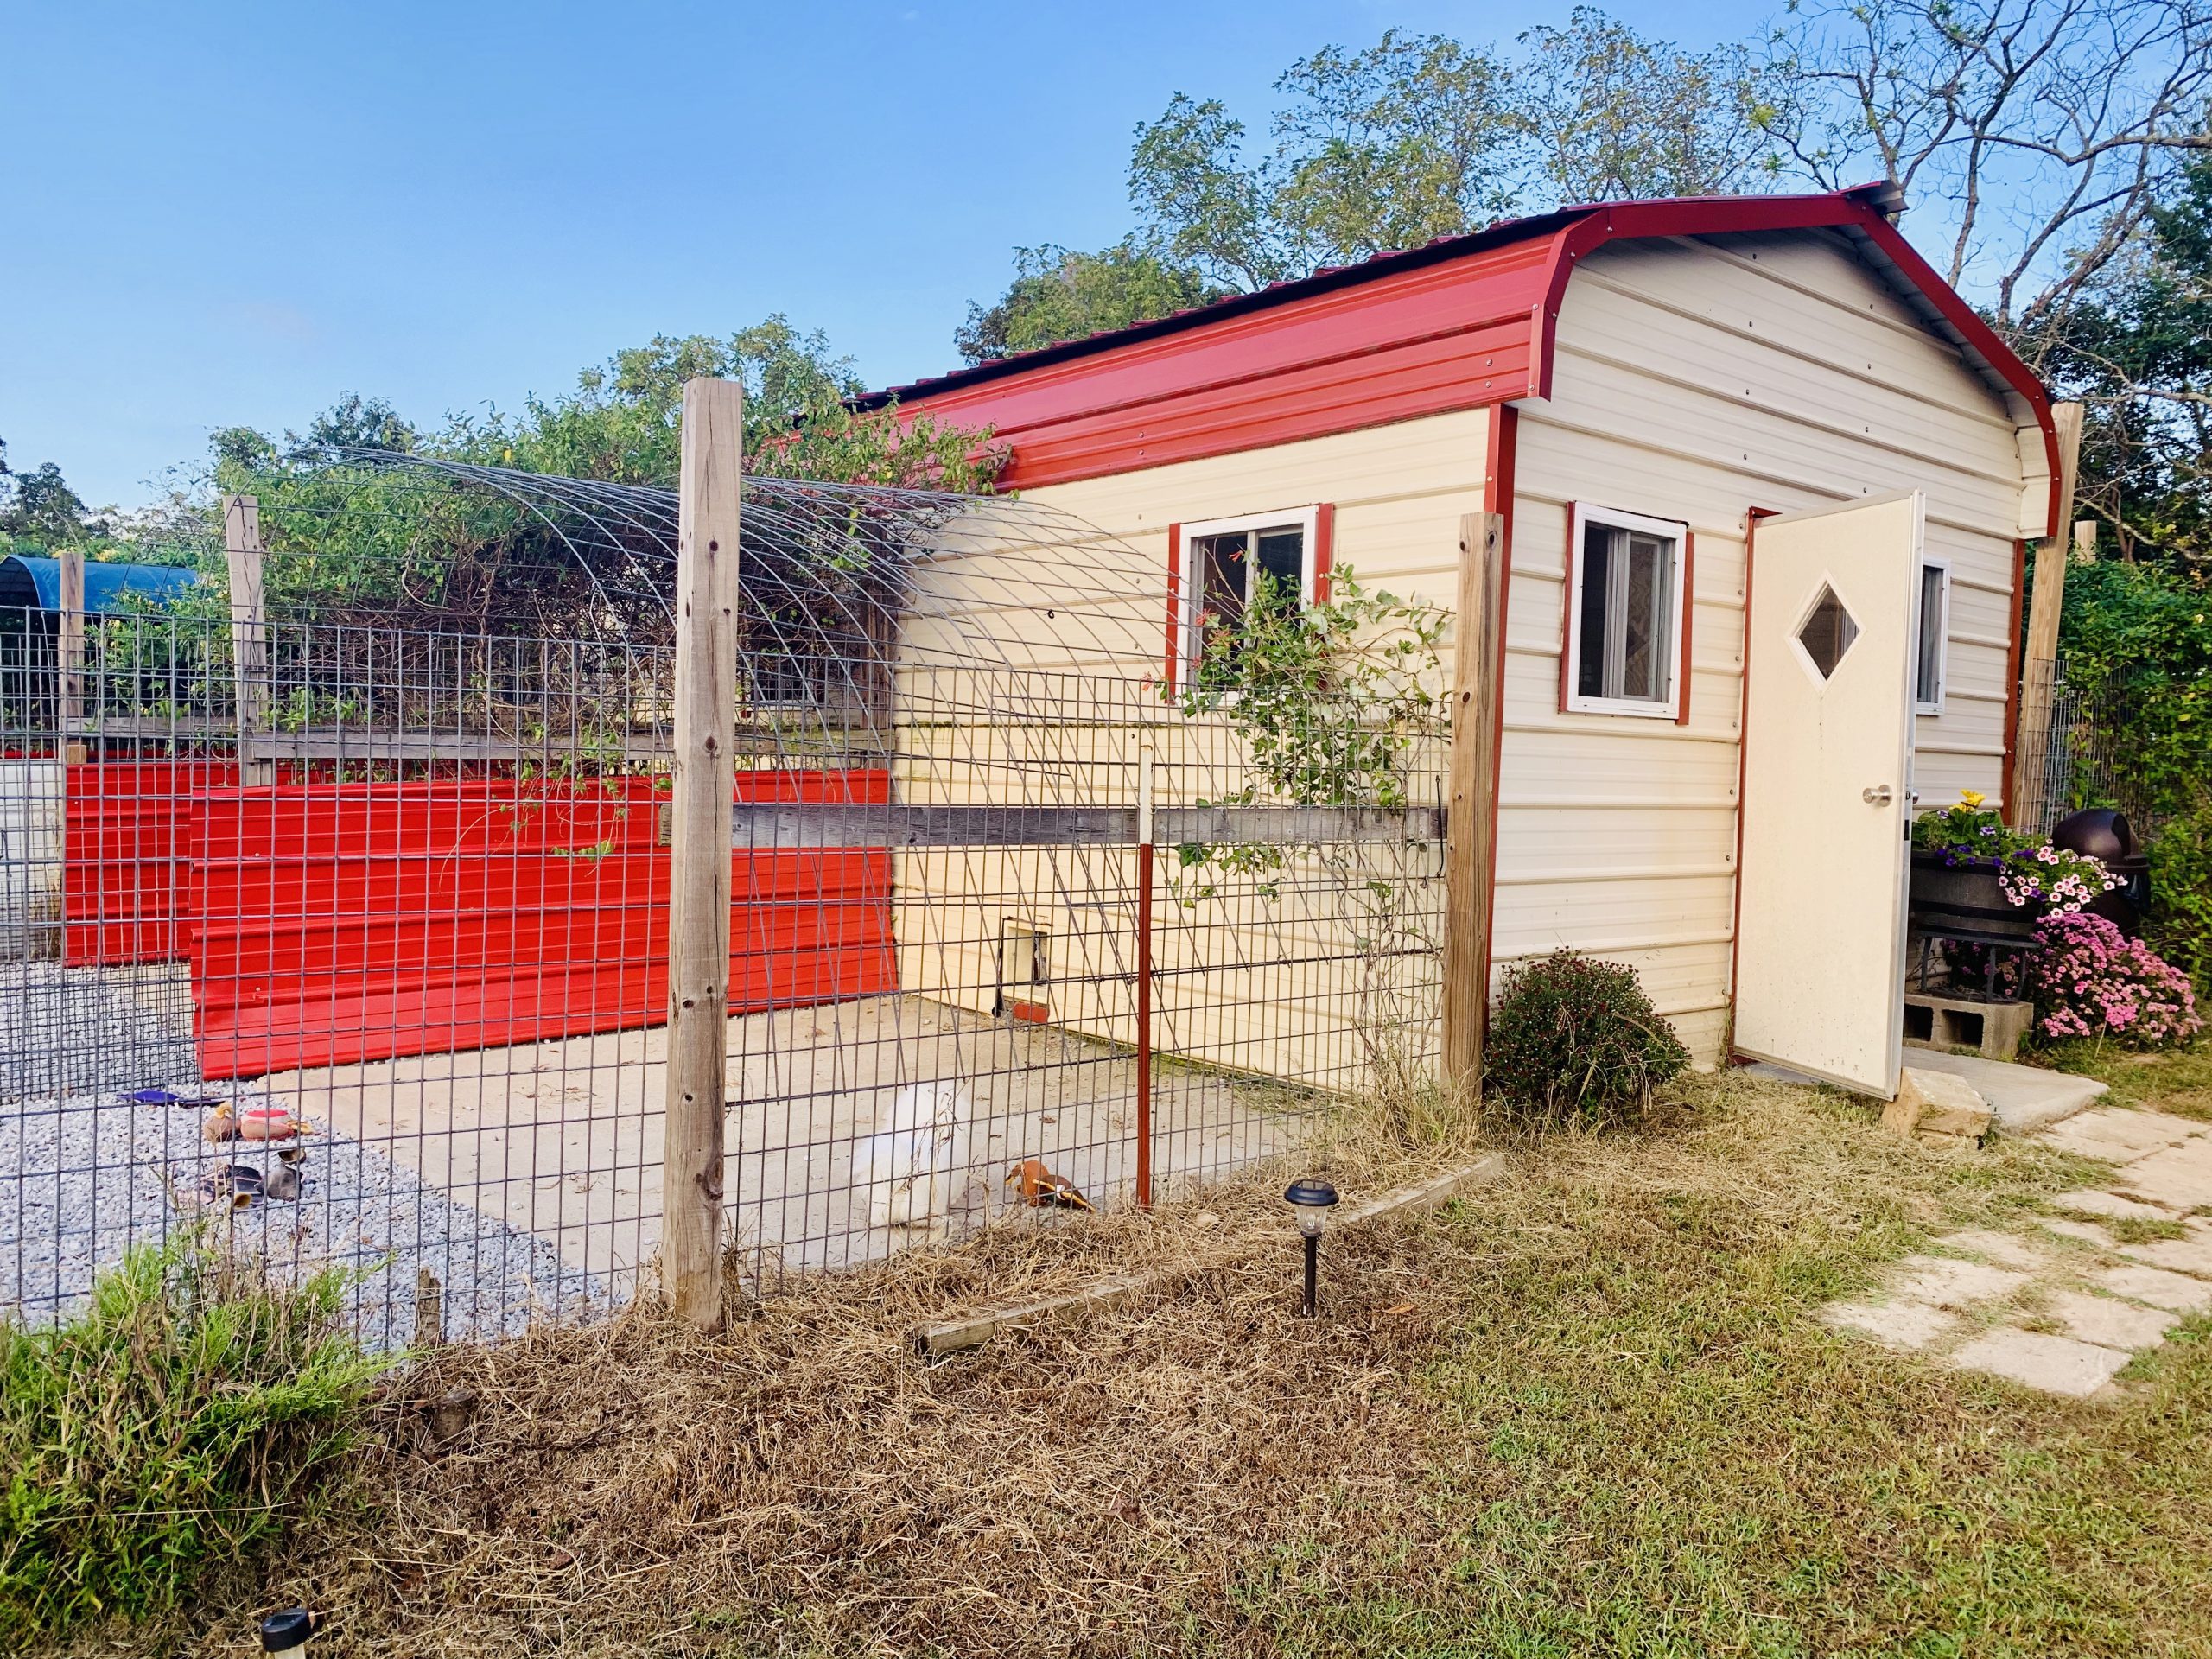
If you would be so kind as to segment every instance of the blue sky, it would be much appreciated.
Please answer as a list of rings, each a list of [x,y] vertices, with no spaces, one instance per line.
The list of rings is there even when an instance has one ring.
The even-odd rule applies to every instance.
[[[777,311],[827,332],[874,385],[906,380],[956,365],[950,337],[969,300],[999,292],[1016,244],[1105,245],[1128,228],[1122,175],[1131,129],[1184,89],[1260,114],[1281,69],[1322,44],[1366,45],[1391,26],[1488,41],[1563,15],[1566,7],[1336,3],[878,4],[529,3],[199,4],[0,0],[0,138],[8,207],[0,244],[0,432],[16,466],[54,461],[92,502],[141,504],[171,464],[195,461],[215,425],[296,426],[346,390],[385,397],[416,421],[569,387],[577,369],[657,333],[727,332]],[[1699,45],[1757,29],[1766,3],[1614,5],[1640,29]]]

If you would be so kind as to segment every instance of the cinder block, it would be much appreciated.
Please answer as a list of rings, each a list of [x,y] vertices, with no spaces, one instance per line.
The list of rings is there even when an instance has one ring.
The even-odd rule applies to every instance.
[[[1903,1071],[1898,1096],[1884,1110],[1883,1126],[1900,1135],[1938,1135],[1979,1141],[1986,1133],[1993,1113],[1980,1092],[1956,1074],[1907,1067]]]
[[[1910,992],[1904,996],[1906,1046],[1944,1050],[1971,1049],[1987,1059],[2012,1060],[2032,1027],[2033,1008],[2030,1002],[1954,998]]]

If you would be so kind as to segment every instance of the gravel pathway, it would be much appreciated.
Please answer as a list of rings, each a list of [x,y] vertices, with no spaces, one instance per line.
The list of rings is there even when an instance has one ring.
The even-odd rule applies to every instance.
[[[189,1099],[216,1096],[245,1108],[266,1102],[254,1085],[202,1084],[194,1056],[189,986],[182,963],[67,969],[56,962],[0,963],[0,1315],[48,1319],[85,1295],[98,1268],[115,1262],[126,1249],[200,1222],[227,1248],[289,1274],[337,1264],[361,1275],[348,1293],[360,1336],[376,1347],[404,1345],[413,1338],[418,1268],[428,1268],[442,1285],[446,1336],[485,1338],[518,1334],[535,1318],[605,1305],[608,1287],[563,1262],[553,1243],[448,1197],[369,1144],[328,1132],[302,1136],[301,1191],[296,1201],[261,1198],[245,1210],[204,1211],[191,1201],[208,1172],[236,1161],[267,1178],[281,1163],[268,1146],[209,1146],[201,1136],[204,1107],[140,1103],[126,1097],[134,1091],[162,1089]]]
[[[413,1338],[418,1268],[426,1268],[441,1281],[447,1337],[486,1338],[519,1334],[535,1317],[575,1314],[607,1303],[607,1287],[563,1262],[552,1243],[447,1197],[367,1143],[323,1132],[299,1137],[301,1192],[296,1201],[261,1198],[245,1209],[201,1210],[194,1201],[204,1175],[234,1162],[268,1178],[285,1166],[269,1145],[212,1147],[200,1136],[201,1109],[84,1097],[0,1106],[0,1311],[49,1319],[85,1294],[97,1268],[114,1262],[130,1244],[151,1242],[200,1221],[218,1244],[287,1275],[335,1264],[361,1275],[348,1293],[360,1336],[373,1347],[404,1346]],[[219,1091],[244,1109],[265,1101],[249,1087]]]

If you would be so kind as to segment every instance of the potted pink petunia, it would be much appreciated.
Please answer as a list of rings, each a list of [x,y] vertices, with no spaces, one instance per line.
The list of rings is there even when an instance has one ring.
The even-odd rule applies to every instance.
[[[2053,847],[2041,839],[2009,828],[1978,791],[1966,791],[1956,806],[1921,815],[1913,826],[1910,908],[1914,930],[1942,935],[2031,939],[2042,917],[2076,913],[2126,880],[2093,856]]]

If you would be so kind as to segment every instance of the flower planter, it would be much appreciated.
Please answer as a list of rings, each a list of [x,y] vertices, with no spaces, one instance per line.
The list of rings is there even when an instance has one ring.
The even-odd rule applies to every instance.
[[[1912,931],[1953,937],[2032,941],[2044,906],[2040,903],[2014,905],[2005,893],[1993,863],[1948,863],[1943,853],[1916,850],[1912,855],[1909,893],[1909,917]]]

